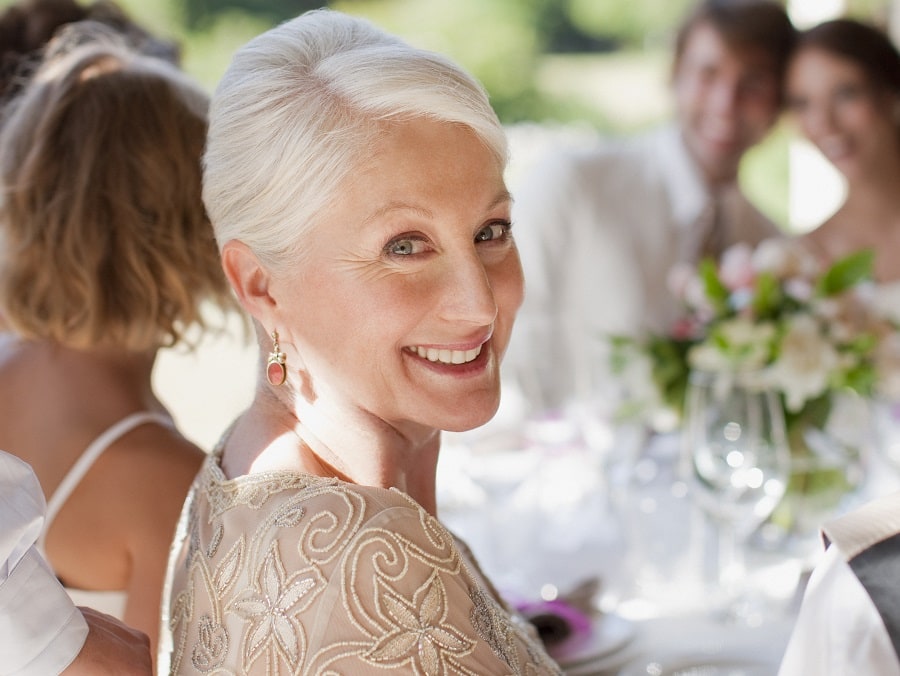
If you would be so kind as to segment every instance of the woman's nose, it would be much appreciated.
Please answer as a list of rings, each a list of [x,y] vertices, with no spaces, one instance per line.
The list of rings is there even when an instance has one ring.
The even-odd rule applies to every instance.
[[[809,107],[804,116],[803,124],[808,136],[812,137],[833,131],[835,127],[835,115],[832,106],[820,103]]]
[[[443,318],[451,321],[468,323],[477,326],[487,326],[493,323],[499,313],[492,286],[485,265],[475,251],[448,262],[449,283],[445,285],[445,291],[441,311]]]

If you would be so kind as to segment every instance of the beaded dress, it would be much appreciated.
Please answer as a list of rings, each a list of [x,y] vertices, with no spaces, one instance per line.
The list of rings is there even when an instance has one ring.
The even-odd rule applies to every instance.
[[[382,674],[387,670],[422,675],[561,674],[557,665],[548,657],[534,629],[500,600],[478,569],[466,547],[412,499],[399,490],[365,486],[288,471],[260,473],[228,480],[221,469],[221,448],[209,455],[188,496],[171,554],[165,593],[160,663],[174,674]]]

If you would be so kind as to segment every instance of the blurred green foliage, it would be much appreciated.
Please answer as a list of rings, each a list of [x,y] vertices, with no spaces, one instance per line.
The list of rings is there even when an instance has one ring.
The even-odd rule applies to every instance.
[[[672,35],[681,17],[694,0],[330,0],[117,0],[133,17],[159,35],[176,39],[183,45],[183,67],[212,91],[225,69],[232,53],[254,36],[281,21],[323,5],[365,17],[421,47],[445,53],[463,65],[484,84],[502,121],[507,124],[530,121],[558,124],[576,123],[590,126],[605,135],[632,133],[669,115],[667,76]],[[741,180],[750,196],[776,221],[785,225],[788,219],[788,147],[791,135],[781,124],[767,140],[748,154],[741,171]],[[846,0],[847,13],[885,24],[890,0]],[[0,0],[1,8],[14,0]]]

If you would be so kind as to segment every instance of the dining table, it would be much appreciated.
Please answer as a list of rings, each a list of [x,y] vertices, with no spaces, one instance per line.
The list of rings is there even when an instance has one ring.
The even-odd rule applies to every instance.
[[[758,676],[776,674],[798,612],[806,582],[822,548],[817,542],[802,552],[766,537],[764,528],[742,543],[742,595],[738,600],[718,582],[716,533],[707,515],[696,505],[682,476],[678,428],[662,433],[567,411],[525,420],[501,415],[482,429],[464,433],[445,433],[438,471],[438,507],[442,522],[468,545],[485,573],[507,602],[529,619],[561,615],[569,631],[552,633],[544,644],[568,676]],[[891,480],[875,490],[892,490],[900,486],[895,470],[876,473]],[[591,589],[590,598],[575,598],[583,589]]]

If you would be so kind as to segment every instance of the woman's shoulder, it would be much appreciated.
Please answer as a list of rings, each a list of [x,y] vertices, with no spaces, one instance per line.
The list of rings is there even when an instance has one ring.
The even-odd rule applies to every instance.
[[[152,414],[140,413],[122,418],[107,428],[95,439],[94,444],[98,443],[107,446],[100,457],[106,457],[117,471],[142,476],[145,482],[164,473],[172,479],[186,476],[188,485],[200,468],[206,456],[205,452],[181,433],[170,418],[163,414]]]
[[[143,527],[155,527],[161,523],[168,529],[175,520],[187,493],[206,456],[203,450],[185,437],[163,416],[127,416],[108,428],[96,437],[85,453],[97,452],[97,459],[83,480],[91,488],[97,488],[93,493],[120,507],[120,520],[132,524],[138,523]]]
[[[216,514],[224,517],[229,512],[234,512],[234,518],[241,519],[249,516],[262,521],[266,515],[289,508],[301,510],[305,514],[341,513],[343,522],[355,524],[357,528],[367,527],[376,528],[403,521],[421,523],[423,527],[429,527],[434,519],[408,495],[397,489],[355,484],[333,478],[326,478],[295,471],[281,470],[254,473],[231,479],[227,478],[221,467],[221,456],[214,452],[208,456],[196,482],[194,499],[199,501],[201,511],[206,504]]]
[[[239,650],[222,662],[254,674],[272,659],[288,659],[290,670],[314,671],[325,664],[342,673],[369,673],[388,668],[407,668],[418,672],[447,671],[465,664],[470,673],[522,673],[526,665],[544,665],[535,673],[554,673],[554,669],[533,639],[479,582],[450,533],[432,516],[400,491],[354,484],[289,472],[273,472],[225,480],[210,457],[184,514],[189,524],[181,531],[172,600],[177,666],[200,650],[205,635],[191,617],[224,617],[220,630],[230,646],[259,646],[259,651]],[[288,657],[262,636],[266,599],[277,599],[291,621],[283,626],[291,634],[287,643],[299,649]]]

